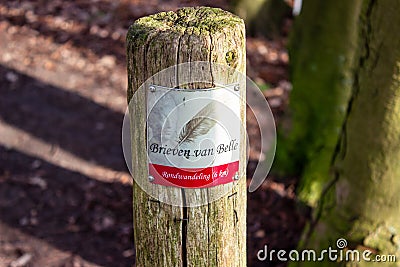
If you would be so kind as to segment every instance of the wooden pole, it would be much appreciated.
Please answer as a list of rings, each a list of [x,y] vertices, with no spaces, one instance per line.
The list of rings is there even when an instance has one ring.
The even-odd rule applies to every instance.
[[[239,81],[242,100],[240,106],[240,120],[245,130],[245,80],[236,73],[245,73],[245,32],[243,20],[223,10],[214,8],[199,7],[197,8],[182,8],[175,12],[164,12],[139,19],[131,26],[127,35],[128,87],[128,102],[130,100],[132,152],[133,150],[132,170],[135,180],[133,187],[134,233],[136,252],[136,266],[169,266],[246,266],[246,152],[245,131],[241,130],[240,145],[239,181],[233,185],[220,185],[204,190],[183,191],[179,188],[150,184],[145,191],[137,184],[138,179],[146,180],[148,176],[146,141],[146,92],[138,90],[149,78],[167,68],[184,62],[204,61],[209,63],[209,68],[201,67],[200,71],[194,66],[190,73],[200,73],[202,83],[179,84],[183,79],[177,71],[174,75],[161,75],[151,79],[151,83],[172,88],[180,87],[193,89],[214,87],[217,82],[227,84]],[[212,198],[226,188],[230,188],[228,193],[214,202],[208,203],[207,198]],[[225,70],[216,71],[211,63],[218,63],[231,68],[235,71]],[[185,207],[185,203],[197,201],[208,204],[196,207]],[[182,205],[168,205],[168,198],[174,198],[174,203],[181,201]],[[153,191],[150,196],[148,190]]]

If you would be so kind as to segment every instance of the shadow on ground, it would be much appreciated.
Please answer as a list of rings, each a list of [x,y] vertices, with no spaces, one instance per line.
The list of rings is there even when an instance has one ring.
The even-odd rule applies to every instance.
[[[131,203],[131,190],[130,186],[117,183],[108,183],[100,182],[42,161],[37,165],[38,159],[25,155],[14,150],[9,150],[0,145],[0,220],[11,227],[19,229],[23,232],[43,240],[51,246],[79,255],[84,259],[102,266],[129,266],[134,260],[132,253],[129,257],[123,257],[124,251],[129,250],[133,247]],[[31,182],[40,177],[44,182],[39,186]],[[51,257],[51,255],[37,255],[40,251],[33,251],[34,257]]]
[[[38,80],[0,65],[0,116],[1,120],[49,143],[68,151],[88,161],[102,165],[118,171],[125,171],[126,167],[122,155],[121,139],[123,114],[111,110],[97,104],[86,98],[42,82]],[[18,77],[16,81],[12,82],[7,79],[10,74]]]

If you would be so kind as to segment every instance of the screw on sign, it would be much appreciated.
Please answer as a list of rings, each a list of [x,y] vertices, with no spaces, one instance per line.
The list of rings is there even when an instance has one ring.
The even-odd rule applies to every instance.
[[[139,19],[130,27],[127,37],[128,92],[131,133],[133,186],[134,230],[137,266],[246,266],[246,242],[246,176],[245,93],[246,89],[245,74],[245,42],[244,24],[241,19],[221,9],[199,7],[181,9],[175,12],[164,12]]]

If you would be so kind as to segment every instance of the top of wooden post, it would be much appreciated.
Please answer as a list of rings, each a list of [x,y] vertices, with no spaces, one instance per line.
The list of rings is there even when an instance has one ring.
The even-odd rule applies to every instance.
[[[231,13],[218,8],[202,7],[187,7],[179,9],[175,12],[173,11],[163,12],[141,18],[135,21],[134,23],[129,29],[127,36],[127,42],[130,43],[134,38],[136,42],[139,40],[146,40],[148,34],[152,31],[175,31],[179,33],[184,33],[189,27],[192,34],[207,34],[221,31],[225,28],[233,27],[239,24],[243,24],[243,20],[235,15]]]
[[[175,11],[163,12],[140,18],[131,25],[127,34],[127,42],[128,76],[129,80],[128,87],[128,100],[130,100],[134,92],[149,78],[159,72],[168,68],[182,63],[200,61],[220,64],[228,66],[241,73],[245,73],[245,27],[242,19],[231,13],[218,8],[204,7],[187,7]],[[214,85],[215,79],[219,79],[223,85],[237,81],[228,74],[214,75],[211,68],[208,73],[199,73],[197,78],[201,77],[205,84]],[[169,78],[162,81],[158,81],[158,85],[170,87],[181,86],[178,82],[178,76],[172,83]]]

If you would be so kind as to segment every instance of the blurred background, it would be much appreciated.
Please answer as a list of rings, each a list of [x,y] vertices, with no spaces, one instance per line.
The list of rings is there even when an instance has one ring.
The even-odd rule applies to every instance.
[[[30,1],[0,1],[0,266],[74,266],[131,266],[134,260],[131,201],[131,179],[124,162],[121,146],[122,119],[125,112],[127,79],[125,57],[125,37],[128,28],[137,18],[165,10],[175,10],[180,7],[202,5],[222,8],[236,13],[247,20],[247,75],[258,84],[271,107],[278,124],[285,113],[291,88],[288,69],[289,57],[286,48],[293,20],[290,2],[254,0],[250,1],[120,0]],[[256,253],[266,245],[273,249],[292,249],[296,247],[309,212],[307,208],[299,210],[295,190],[298,180],[297,176],[280,178],[271,175],[257,191],[248,195],[248,266],[266,266],[256,259]],[[251,145],[248,173],[250,179],[259,155],[259,131],[253,115],[249,113],[247,122]],[[268,266],[284,266],[284,263],[270,262]]]

